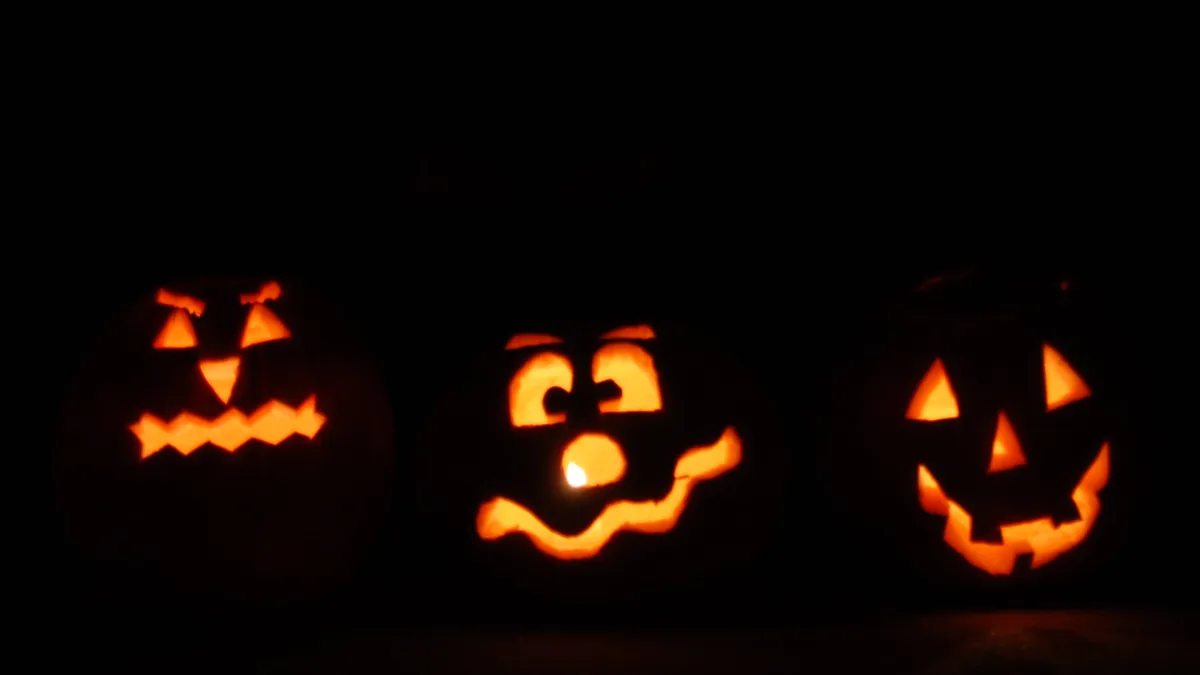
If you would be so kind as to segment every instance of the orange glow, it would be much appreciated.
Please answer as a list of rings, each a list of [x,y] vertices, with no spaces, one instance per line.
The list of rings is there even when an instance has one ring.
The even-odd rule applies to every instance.
[[[269,309],[265,305],[255,304],[251,309],[246,322],[241,342],[242,348],[268,341],[283,339],[290,337],[290,332],[278,317]]]
[[[505,498],[496,498],[482,505],[477,515],[477,532],[483,540],[493,540],[514,532],[523,533],[545,554],[564,560],[589,558],[596,555],[616,533],[623,530],[659,535],[671,530],[684,510],[692,488],[697,482],[714,478],[737,466],[742,458],[742,443],[734,429],[729,427],[714,445],[690,449],[678,461],[674,472],[675,480],[668,494],[662,500],[639,502],[621,501],[609,504],[587,529],[577,535],[563,535],[549,528],[523,506]]]
[[[509,388],[509,403],[511,424],[515,427],[541,426],[565,422],[566,417],[565,413],[548,414],[544,406],[544,399],[547,392],[554,387],[559,387],[568,392],[572,391],[573,371],[569,360],[561,355],[550,352],[542,352],[531,357],[512,378]]]
[[[616,482],[623,477],[626,466],[625,458],[619,444],[609,436],[597,433],[583,433],[568,445],[562,456],[562,467],[568,483],[572,487],[595,487]]]
[[[160,304],[173,307],[187,311],[196,316],[202,315],[205,308],[205,303],[199,300],[180,294],[171,293],[165,289],[160,289],[157,294],[156,301]]]
[[[1014,430],[1005,413],[1002,410],[999,414],[998,423],[988,470],[989,474],[1009,470],[1027,464]]]
[[[312,439],[325,422],[325,417],[316,411],[316,398],[313,394],[296,410],[274,399],[263,405],[249,417],[233,407],[211,422],[185,411],[168,424],[150,414],[145,414],[130,428],[142,444],[141,455],[144,459],[171,445],[185,456],[208,442],[231,453],[253,438],[275,446],[294,433]]]
[[[177,308],[170,315],[166,323],[152,344],[155,349],[182,349],[197,346],[197,338],[191,321],[185,309]]]
[[[514,350],[534,346],[539,346],[562,343],[562,339],[554,336],[543,334],[518,334],[510,338],[505,348],[507,350]]]
[[[228,402],[237,379],[240,362],[240,357],[232,357],[222,360],[215,360],[201,361],[199,365],[202,374],[209,385],[218,398],[224,403]]]
[[[614,340],[618,339],[641,340],[647,340],[656,338],[655,333],[651,327],[646,325],[620,327],[601,335],[601,340]]]
[[[1072,498],[1080,514],[1079,520],[1054,526],[1051,518],[1044,518],[1001,526],[1002,543],[971,542],[972,517],[966,510],[946,496],[935,479],[924,465],[918,466],[918,493],[922,508],[930,514],[947,517],[944,538],[946,543],[974,566],[993,575],[1011,575],[1017,555],[1032,554],[1032,568],[1039,568],[1076,546],[1086,539],[1100,512],[1099,492],[1105,487],[1109,474],[1109,446],[1106,442],[1073,491]]]
[[[1051,411],[1090,396],[1091,392],[1080,376],[1070,366],[1062,355],[1046,343],[1043,347],[1043,360],[1047,410]]]
[[[282,293],[280,285],[274,281],[269,281],[261,286],[257,292],[248,294],[240,294],[239,296],[241,305],[256,303],[261,303],[272,300],[276,300],[280,298]]]
[[[653,412],[663,409],[657,373],[651,355],[641,347],[631,343],[612,343],[599,348],[593,358],[593,381],[599,383],[609,380],[613,381],[621,388],[621,396],[614,400],[600,401],[599,406],[601,413],[624,412]]]
[[[951,386],[941,359],[936,359],[922,380],[910,402],[906,416],[909,420],[934,421],[957,418],[959,414],[957,399]]]

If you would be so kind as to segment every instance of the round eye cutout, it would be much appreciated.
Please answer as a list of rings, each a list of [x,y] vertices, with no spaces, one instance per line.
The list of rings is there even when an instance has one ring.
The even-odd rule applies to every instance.
[[[941,360],[937,358],[919,384],[906,413],[908,419],[929,422],[957,418],[959,413],[957,398]],[[1043,370],[1047,413],[1072,403],[1090,397],[1092,392],[1060,353],[1048,344],[1043,344]]]
[[[510,419],[513,427],[531,427],[562,423],[566,421],[566,413],[549,413],[545,410],[544,401],[546,394],[552,389],[556,387],[570,393],[573,381],[573,370],[568,359],[560,354],[549,352],[542,352],[531,356],[512,378],[509,387],[509,399]]]
[[[599,402],[600,413],[642,412],[655,412],[663,409],[658,374],[651,355],[639,345],[626,342],[617,342],[604,345],[593,356],[593,380],[597,384],[612,380],[621,390],[620,397]]]

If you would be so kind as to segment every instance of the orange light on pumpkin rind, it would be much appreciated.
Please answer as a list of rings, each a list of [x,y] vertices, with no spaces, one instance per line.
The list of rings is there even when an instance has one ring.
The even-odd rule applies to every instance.
[[[316,411],[316,395],[310,397],[296,409],[273,399],[262,406],[249,417],[237,409],[230,409],[211,422],[190,413],[181,413],[168,424],[150,414],[145,414],[130,428],[142,444],[141,457],[145,459],[168,446],[174,447],[185,456],[208,442],[232,452],[253,438],[275,446],[294,433],[312,439],[327,419]]]
[[[242,305],[265,302],[279,299],[282,294],[281,286],[275,281],[269,281],[261,286],[257,292],[253,293],[239,295],[239,300]]]
[[[928,469],[921,464],[918,468],[918,491],[921,507],[930,514],[947,517],[944,535],[945,542],[972,565],[993,575],[1011,575],[1017,555],[1032,554],[1032,568],[1038,568],[1050,562],[1086,539],[1100,512],[1099,492],[1105,487],[1109,474],[1109,444],[1105,443],[1097,456],[1073,491],[1072,496],[1080,514],[1079,520],[1054,526],[1050,517],[1000,527],[1002,543],[975,542],[971,540],[972,519],[969,513],[954,501],[948,499]]]
[[[205,303],[199,300],[185,295],[173,293],[165,289],[161,289],[157,292],[156,301],[159,304],[185,310],[196,316],[202,315],[205,308]]]
[[[523,333],[512,336],[506,344],[505,350],[516,350],[534,346],[541,346],[562,343],[562,339],[552,335],[542,334]]]
[[[634,326],[627,326],[618,328],[601,335],[601,340],[615,340],[619,339],[642,340],[650,340],[656,337],[654,330],[649,325],[638,325]]]
[[[652,534],[663,533],[672,530],[685,507],[694,483],[715,477],[737,466],[742,458],[742,444],[734,429],[729,426],[714,445],[690,449],[678,460],[674,474],[675,480],[670,491],[662,500],[639,502],[620,501],[608,505],[586,530],[576,535],[563,535],[549,528],[523,506],[505,498],[492,499],[480,508],[476,522],[478,535],[485,540],[493,540],[514,532],[524,533],[545,554],[564,560],[581,559],[595,556],[617,532],[624,530]]]

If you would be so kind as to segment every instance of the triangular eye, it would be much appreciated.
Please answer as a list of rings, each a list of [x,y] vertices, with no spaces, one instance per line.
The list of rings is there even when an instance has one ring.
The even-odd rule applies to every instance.
[[[290,337],[290,333],[279,318],[265,306],[260,304],[255,304],[249,313],[240,346],[244,348],[256,344]]]
[[[178,308],[173,310],[166,323],[153,343],[154,349],[184,349],[194,347],[198,344],[195,332],[187,312],[183,309]]]
[[[909,420],[934,421],[957,418],[959,414],[957,400],[941,360],[937,358],[920,383],[911,401],[906,416]]]
[[[1063,356],[1049,345],[1044,343],[1043,353],[1044,376],[1047,408],[1048,412],[1089,397],[1091,393],[1084,381],[1067,362]]]

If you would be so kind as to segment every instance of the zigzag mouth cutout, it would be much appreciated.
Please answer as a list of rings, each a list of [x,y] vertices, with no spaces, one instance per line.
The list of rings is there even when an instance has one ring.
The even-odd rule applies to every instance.
[[[169,446],[185,456],[208,443],[232,453],[250,440],[258,440],[275,446],[294,434],[312,439],[324,424],[327,418],[316,410],[316,394],[308,397],[299,407],[294,409],[278,400],[268,401],[249,416],[234,408],[229,409],[214,420],[208,420],[185,411],[168,423],[146,412],[130,429],[141,442],[141,458],[145,459]]]

